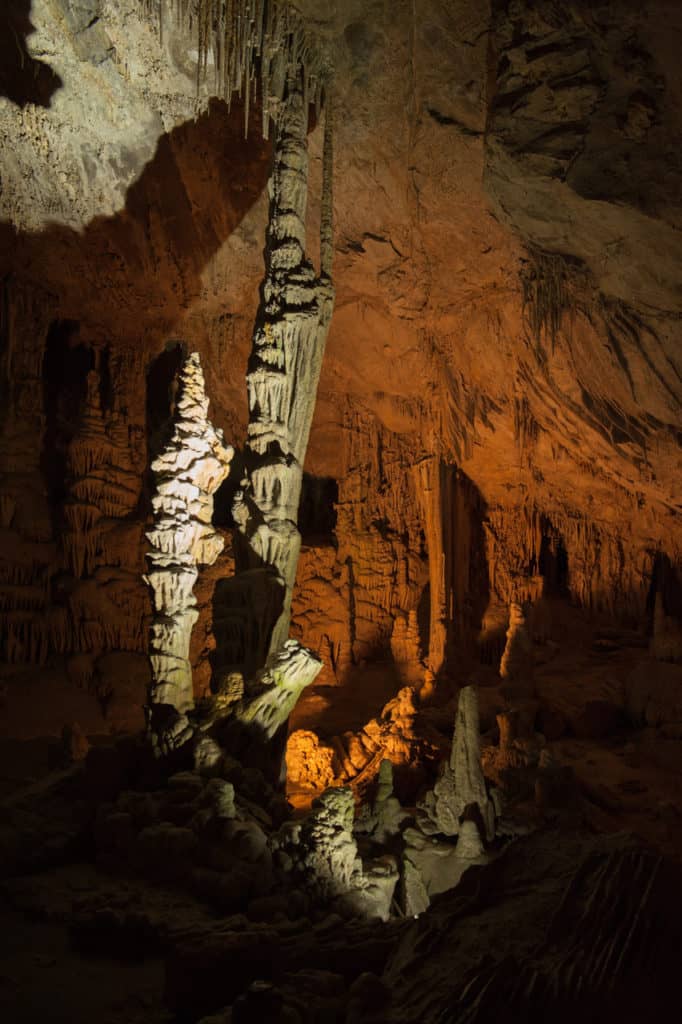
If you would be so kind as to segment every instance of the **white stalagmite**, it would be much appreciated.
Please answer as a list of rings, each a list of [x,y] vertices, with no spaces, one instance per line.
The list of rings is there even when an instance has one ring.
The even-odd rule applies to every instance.
[[[164,7],[168,8],[176,25],[196,39],[198,84],[208,79],[209,61],[215,69],[214,90],[229,103],[236,92],[245,103],[245,131],[249,125],[249,110],[260,85],[264,138],[268,137],[271,121],[275,128],[273,169],[269,185],[271,203],[267,234],[265,275],[247,377],[249,423],[242,490],[236,494],[232,513],[244,543],[235,545],[236,568],[255,603],[248,639],[234,635],[227,644],[240,654],[225,651],[225,661],[260,668],[288,639],[291,599],[301,542],[297,524],[303,467],[334,296],[331,278],[333,245],[332,204],[332,129],[329,58],[320,43],[306,28],[302,16],[288,0],[138,0],[146,17],[159,17],[162,30]],[[320,273],[318,277],[305,251],[305,229],[308,183],[307,139],[309,106],[314,102],[318,117],[325,97],[323,176],[320,218]],[[272,609],[269,594],[278,599],[281,590],[280,607]],[[258,572],[245,579],[248,569]]]
[[[445,765],[432,791],[428,793],[421,807],[420,826],[424,832],[448,835],[459,835],[461,828],[460,820],[465,811],[476,813],[477,807],[484,839],[491,840],[495,834],[495,808],[488,795],[481,767],[478,704],[476,686],[467,686],[460,691],[451,753],[449,763]]]
[[[295,580],[301,541],[297,523],[303,468],[334,297],[331,279],[331,117],[329,105],[325,117],[324,173],[321,226],[321,275],[319,279],[305,253],[305,226],[308,172],[307,143],[307,109],[297,76],[291,76],[277,116],[273,174],[270,181],[271,208],[266,243],[266,272],[247,376],[249,423],[245,454],[246,478],[234,501],[233,515],[245,542],[236,546],[237,570],[261,569],[274,574],[282,586],[282,607],[277,621],[273,624],[267,650],[260,652],[261,661],[281,648],[289,633],[291,596]]]
[[[189,657],[191,632],[198,615],[193,590],[198,574],[198,565],[212,565],[223,548],[223,540],[212,527],[213,495],[228,474],[234,449],[224,444],[222,431],[214,429],[207,417],[208,404],[199,354],[193,353],[187,357],[179,376],[179,391],[173,433],[167,445],[151,466],[155,479],[155,490],[152,500],[154,526],[146,535],[153,548],[148,555],[150,570],[145,578],[152,590],[154,616],[151,628],[150,655],[152,670],[151,703],[173,705],[181,714],[193,706],[192,672]]]

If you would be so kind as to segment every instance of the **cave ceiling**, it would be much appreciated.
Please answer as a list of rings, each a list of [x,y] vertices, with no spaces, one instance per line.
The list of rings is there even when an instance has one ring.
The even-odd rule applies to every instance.
[[[489,506],[534,504],[550,513],[604,523],[645,549],[663,546],[673,556],[679,544],[681,260],[680,117],[682,12],[675,2],[612,3],[451,0],[340,0],[335,4],[307,0],[297,5],[332,57],[335,119],[335,305],[306,467],[313,474],[338,478],[348,471],[344,440],[356,413],[388,432],[415,462],[432,453],[465,472]],[[53,295],[59,318],[78,322],[83,340],[157,354],[169,338],[180,338],[201,352],[215,420],[238,442],[246,423],[244,376],[262,266],[270,151],[254,111],[245,141],[243,108],[212,97],[211,76],[196,89],[197,44],[167,21],[163,37],[134,0],[26,0],[14,32],[20,57],[0,85],[0,269]],[[310,115],[310,238],[319,229],[322,129]]]

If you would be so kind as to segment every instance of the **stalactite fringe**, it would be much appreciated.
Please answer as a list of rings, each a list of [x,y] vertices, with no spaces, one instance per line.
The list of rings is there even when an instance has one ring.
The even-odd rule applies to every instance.
[[[328,63],[317,40],[309,33],[301,16],[287,0],[139,0],[144,17],[158,23],[160,39],[164,38],[164,9],[167,5],[175,26],[196,39],[198,51],[197,86],[208,77],[209,63],[213,64],[216,92],[230,104],[234,92],[243,100],[245,109],[245,135],[248,131],[250,106],[256,98],[260,78],[263,137],[268,139],[270,120],[275,120],[288,80],[300,78],[305,110],[313,102],[319,116],[328,72]]]

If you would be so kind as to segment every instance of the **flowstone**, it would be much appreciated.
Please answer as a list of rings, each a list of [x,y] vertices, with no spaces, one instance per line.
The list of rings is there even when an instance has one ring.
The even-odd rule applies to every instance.
[[[146,535],[152,547],[148,555],[150,569],[145,578],[152,591],[154,616],[151,628],[150,655],[152,670],[151,703],[172,705],[181,715],[193,706],[194,700],[189,652],[191,632],[198,615],[193,589],[198,576],[198,566],[211,565],[221,552],[224,542],[212,527],[213,495],[227,476],[234,450],[224,444],[222,431],[214,428],[207,417],[208,401],[199,355],[194,352],[187,357],[180,373],[173,433],[165,448],[151,464],[156,483],[152,501],[154,525]]]

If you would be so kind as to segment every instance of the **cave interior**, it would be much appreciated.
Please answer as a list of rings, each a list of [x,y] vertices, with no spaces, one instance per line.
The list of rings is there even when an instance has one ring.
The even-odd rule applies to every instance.
[[[640,1022],[644,1014],[682,1012],[677,972],[682,941],[682,318],[682,7],[674,0],[3,0],[0,22],[0,1011],[4,1021],[127,1024],[436,1024]]]

